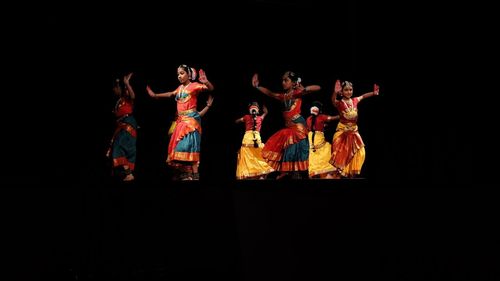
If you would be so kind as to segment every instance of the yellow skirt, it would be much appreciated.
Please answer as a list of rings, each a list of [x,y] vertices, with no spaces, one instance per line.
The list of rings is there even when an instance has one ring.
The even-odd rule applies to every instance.
[[[308,136],[310,145],[309,152],[309,166],[308,170],[309,174],[309,177],[311,177],[332,172],[336,170],[334,166],[329,163],[331,156],[331,144],[325,140],[324,132],[319,131],[315,131],[314,146],[310,144],[312,144],[312,132],[309,132]]]
[[[330,161],[338,170],[341,175],[347,177],[351,177],[360,174],[365,158],[365,148],[361,137],[359,134],[357,125],[350,126],[340,123],[338,123],[336,132],[333,137],[332,146],[332,157]]]
[[[361,169],[363,164],[365,160],[365,147],[361,147],[354,156],[351,162],[343,169],[342,169],[340,173],[342,176],[351,177],[355,175],[359,175],[361,173]]]
[[[168,134],[169,136],[172,135],[175,130],[176,124],[177,123],[175,120],[171,122],[171,125],[168,131]]]
[[[237,160],[236,179],[245,179],[268,174],[275,170],[270,166],[267,163],[262,157],[261,153],[264,146],[261,140],[260,133],[256,131],[246,131],[242,141],[242,145],[239,151],[238,150]],[[259,147],[254,147],[254,137]]]

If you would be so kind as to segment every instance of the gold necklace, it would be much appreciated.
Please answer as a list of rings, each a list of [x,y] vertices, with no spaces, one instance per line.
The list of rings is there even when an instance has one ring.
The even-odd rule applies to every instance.
[[[181,86],[182,90],[181,88],[181,92],[185,90],[191,83],[190,81],[188,84],[184,86],[184,85]]]
[[[347,100],[343,100],[346,105],[346,108],[353,108],[353,103],[351,98],[350,98],[346,101]]]
[[[285,107],[287,110],[290,109],[290,108],[292,104],[292,100],[291,93],[293,92],[293,88],[292,90],[285,93],[284,95],[284,99]]]
[[[346,105],[346,109],[343,112],[343,114],[346,119],[353,120],[357,117],[357,112],[353,105],[352,99],[349,98],[347,101],[343,99],[343,101]],[[349,104],[348,102],[349,100]]]
[[[181,85],[181,89],[179,91],[176,96],[176,99],[180,99],[181,97],[181,93],[183,93],[187,87],[192,83],[190,82],[186,85]]]

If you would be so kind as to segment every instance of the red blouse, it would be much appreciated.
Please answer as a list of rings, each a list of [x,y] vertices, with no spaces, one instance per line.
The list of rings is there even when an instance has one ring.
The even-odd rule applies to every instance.
[[[337,109],[340,114],[340,122],[346,124],[352,123],[356,124],[358,118],[357,107],[358,104],[360,100],[359,96],[354,98],[351,98],[352,104],[348,102],[343,101],[345,100],[335,101],[335,105]]]
[[[325,126],[325,123],[328,119],[328,115],[320,114],[316,117],[316,121],[314,131],[323,131]],[[309,116],[307,119],[307,126],[310,131],[312,131],[312,117],[314,116]]]
[[[115,108],[114,112],[116,117],[120,117],[124,116],[128,114],[132,114],[133,110],[133,104],[132,100],[124,98],[119,98],[115,106]]]
[[[254,123],[252,115],[248,115],[250,114],[246,115],[243,118],[245,125],[245,130],[248,131],[253,130]],[[260,132],[263,119],[262,116],[257,115],[256,118],[256,128],[255,130]]]
[[[197,102],[197,96],[203,91],[207,90],[209,88],[205,85],[197,82],[191,82],[185,87],[181,85],[174,91],[175,95],[175,99],[177,102],[177,109],[178,113],[183,113],[181,112],[189,110],[193,109],[196,110]]]

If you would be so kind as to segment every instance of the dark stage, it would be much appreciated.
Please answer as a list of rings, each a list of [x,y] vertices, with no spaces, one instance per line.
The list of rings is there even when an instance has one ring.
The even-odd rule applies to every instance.
[[[494,223],[499,208],[491,191],[473,192],[467,188],[409,188],[401,186],[375,188],[363,180],[340,181],[313,181],[275,182],[268,184],[249,182],[219,186],[191,182],[177,185],[143,186],[136,185],[99,187],[23,188],[2,189],[2,204],[4,216],[3,254],[9,257],[2,277],[9,280],[196,280],[207,278],[221,280],[495,280],[498,276],[498,231]]]

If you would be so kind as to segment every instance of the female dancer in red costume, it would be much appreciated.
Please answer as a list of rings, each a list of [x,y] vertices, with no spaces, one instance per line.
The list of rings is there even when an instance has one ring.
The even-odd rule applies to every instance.
[[[337,172],[344,177],[353,177],[360,174],[365,158],[365,152],[364,143],[358,131],[357,121],[358,116],[357,104],[366,98],[379,95],[379,88],[377,84],[374,85],[374,90],[357,97],[352,98],[353,92],[353,84],[347,80],[341,83],[337,79],[332,97],[332,102],[340,114],[340,121],[337,126],[332,143],[332,154],[330,163],[337,168]],[[342,99],[337,101],[337,95],[341,95]]]
[[[254,74],[252,81],[252,85],[262,93],[283,103],[283,115],[286,127],[277,132],[269,138],[262,152],[262,156],[269,164],[274,169],[281,172],[276,179],[279,179],[292,172],[294,178],[302,178],[302,172],[308,171],[309,143],[307,137],[308,132],[305,120],[301,114],[302,96],[306,94],[321,90],[319,85],[302,86],[300,77],[292,71],[286,71],[282,78],[283,93],[275,93],[266,88],[259,85],[259,81],[258,74]]]
[[[134,91],[129,82],[133,74],[132,72],[124,76],[123,81],[116,79],[113,89],[114,94],[119,97],[113,111],[117,119],[116,122],[116,128],[111,141],[107,154],[112,160],[113,174],[117,176],[124,181],[130,181],[134,180],[133,172],[135,167],[136,153],[137,123],[133,115],[133,108],[135,96]]]
[[[180,84],[174,91],[161,93],[155,93],[148,85],[146,89],[149,95],[153,98],[166,98],[175,97],[177,104],[177,118],[175,128],[170,139],[168,150],[167,164],[179,170],[181,180],[199,180],[199,174],[198,169],[200,158],[200,153],[201,135],[202,131],[200,114],[197,110],[197,98],[200,93],[206,91],[212,91],[214,88],[207,78],[204,71],[200,69],[199,83],[194,81],[196,78],[196,70],[186,65],[180,65],[177,70],[177,76]]]

